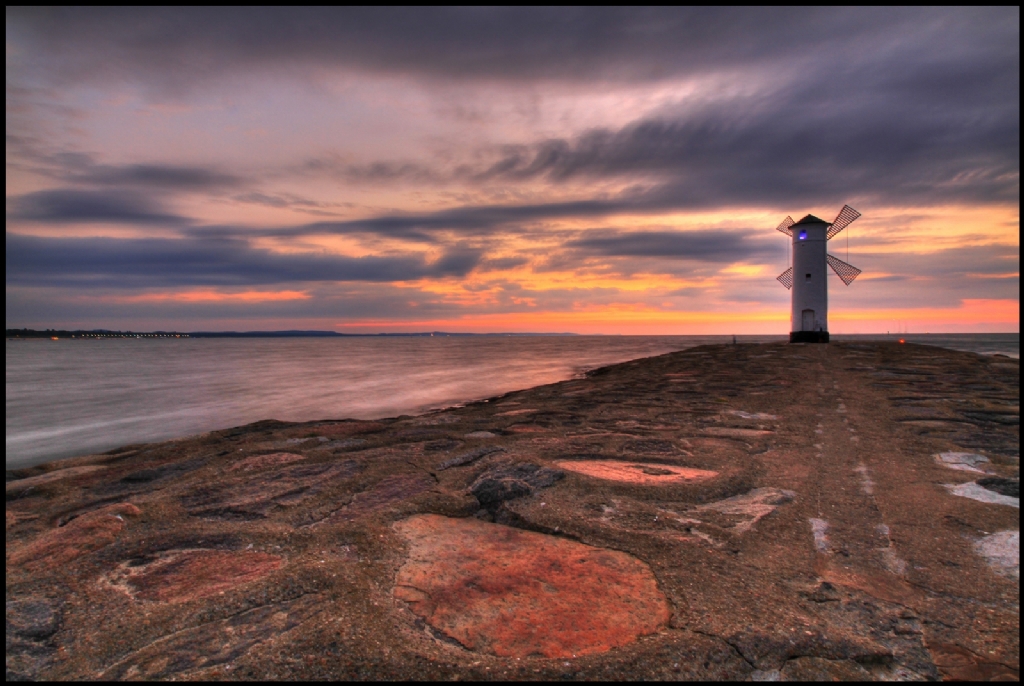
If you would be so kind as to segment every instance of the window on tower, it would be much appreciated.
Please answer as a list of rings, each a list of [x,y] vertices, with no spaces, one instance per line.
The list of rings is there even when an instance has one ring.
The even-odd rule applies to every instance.
[[[805,230],[801,230],[798,236],[800,240],[805,240],[807,237],[807,233]]]
[[[808,282],[811,281],[811,274],[809,273],[808,272],[805,276],[805,280]]]

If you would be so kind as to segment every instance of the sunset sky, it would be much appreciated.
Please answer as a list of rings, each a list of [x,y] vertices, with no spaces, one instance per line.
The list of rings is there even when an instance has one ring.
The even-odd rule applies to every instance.
[[[773,229],[788,215],[832,218],[846,202],[864,215],[829,244],[830,252],[864,271],[850,287],[830,275],[830,328],[833,333],[1019,331],[1019,7],[986,9],[706,10],[616,9],[339,9],[7,9],[6,327],[231,330],[315,329],[359,333],[424,331],[640,334],[787,334],[790,293],[774,279],[788,266],[787,238]]]

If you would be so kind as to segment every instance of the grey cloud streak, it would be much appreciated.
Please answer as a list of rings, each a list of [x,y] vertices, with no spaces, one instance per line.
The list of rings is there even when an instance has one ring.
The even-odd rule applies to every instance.
[[[347,281],[386,282],[452,276],[461,277],[473,269],[480,260],[480,251],[453,246],[432,264],[419,255],[368,256],[356,258],[323,254],[282,254],[254,248],[243,241],[224,239],[176,239],[46,238],[6,233],[6,277],[8,285],[62,286],[116,288],[207,286],[219,287],[294,284],[322,281]]]
[[[65,189],[56,189],[34,192],[9,199],[7,217],[24,221],[63,224],[88,223],[98,222],[135,225],[183,225],[189,223],[188,218],[167,212],[152,198],[135,193],[118,190],[100,191]]]
[[[7,132],[6,141],[9,156],[20,161],[21,167],[50,178],[89,187],[103,187],[145,189],[151,192],[169,192],[214,191],[233,188],[248,182],[246,178],[201,165],[183,165],[152,163],[142,163],[115,165],[99,163],[93,155],[80,152],[55,152],[45,151],[39,141]]]
[[[207,190],[236,187],[243,182],[242,178],[199,167],[150,164],[134,164],[130,165],[94,165],[88,168],[77,170],[68,176],[68,180],[79,183],[106,186],[137,186],[176,191]]]
[[[565,243],[568,249],[578,249],[581,253],[617,257],[643,257],[689,259],[707,262],[728,263],[763,257],[771,258],[780,254],[779,246],[772,236],[758,237],[754,231],[722,230],[710,230],[679,232],[663,231],[625,232],[602,230],[587,231],[579,238]]]

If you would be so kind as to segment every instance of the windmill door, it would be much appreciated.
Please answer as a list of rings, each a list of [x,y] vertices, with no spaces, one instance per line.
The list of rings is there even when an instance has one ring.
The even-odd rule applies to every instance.
[[[802,321],[801,330],[806,331],[814,331],[814,324],[815,314],[813,309],[804,309],[802,312]]]

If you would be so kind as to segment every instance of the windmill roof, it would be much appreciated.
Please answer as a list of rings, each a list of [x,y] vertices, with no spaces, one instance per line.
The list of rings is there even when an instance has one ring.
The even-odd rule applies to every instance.
[[[813,215],[809,214],[798,221],[792,226],[815,223],[827,224],[829,223]]]

